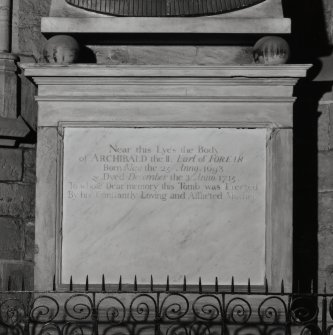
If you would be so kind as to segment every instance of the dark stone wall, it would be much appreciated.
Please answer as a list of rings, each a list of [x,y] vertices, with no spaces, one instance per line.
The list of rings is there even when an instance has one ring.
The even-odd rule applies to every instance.
[[[0,290],[6,290],[10,279],[12,289],[18,290],[22,288],[22,280],[26,288],[33,288],[33,282],[34,234],[35,196],[35,149],[28,145],[20,148],[0,148],[0,255]]]

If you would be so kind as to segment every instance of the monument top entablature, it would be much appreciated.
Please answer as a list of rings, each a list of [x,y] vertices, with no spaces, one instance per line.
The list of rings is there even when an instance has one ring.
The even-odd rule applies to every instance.
[[[172,1],[164,0],[97,0],[93,1],[73,0],[53,0],[49,17],[42,19],[42,32],[46,34],[106,34],[132,33],[151,34],[175,33],[188,34],[275,34],[289,34],[291,25],[289,19],[283,18],[281,0],[239,0],[235,1],[227,0],[176,0]]]

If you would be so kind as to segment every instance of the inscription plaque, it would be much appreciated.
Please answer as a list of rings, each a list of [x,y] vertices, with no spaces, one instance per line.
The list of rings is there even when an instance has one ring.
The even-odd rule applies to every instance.
[[[72,274],[75,283],[84,283],[87,274],[91,283],[100,283],[102,274],[106,276],[107,281],[115,283],[122,274],[123,281],[131,283],[136,274],[140,284],[149,283],[151,273],[156,284],[165,283],[168,274],[171,283],[180,284],[185,274],[189,284],[197,283],[200,275],[204,284],[212,284],[218,275],[221,283],[230,283],[231,276],[235,276],[235,284],[245,284],[250,276],[253,284],[263,284],[265,269],[266,139],[268,129],[204,128],[137,128],[65,127],[63,145],[62,207],[61,279],[66,284]]]

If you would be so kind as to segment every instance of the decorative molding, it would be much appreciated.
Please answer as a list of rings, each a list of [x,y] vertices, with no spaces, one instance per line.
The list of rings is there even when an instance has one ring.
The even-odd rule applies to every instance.
[[[201,97],[185,96],[124,96],[120,97],[100,96],[39,96],[35,98],[38,101],[75,101],[79,102],[83,101],[88,102],[154,102],[204,102],[208,103],[225,102],[229,103],[232,102],[267,103],[286,103],[284,102],[293,103],[296,99],[292,97],[250,97],[246,96],[232,97],[215,97],[205,96]]]
[[[210,66],[175,66],[121,65],[114,66],[108,65],[77,64],[73,65],[59,65],[37,64],[22,64],[18,64],[24,71],[25,76],[34,77],[37,84],[39,77],[104,77],[164,77],[193,78],[198,77],[223,78],[230,77],[253,78],[269,78],[273,80],[277,78],[293,78],[297,79],[305,76],[308,69],[312,66],[311,64],[293,65],[232,65]]]

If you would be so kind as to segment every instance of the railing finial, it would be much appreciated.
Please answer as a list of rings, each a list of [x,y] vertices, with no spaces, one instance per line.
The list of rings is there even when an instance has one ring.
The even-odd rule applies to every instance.
[[[169,290],[169,275],[167,275],[167,279],[166,288],[166,292],[170,291]]]
[[[103,273],[102,278],[102,292],[105,292],[106,290],[105,280],[105,276]]]
[[[70,281],[69,290],[72,291],[73,291],[73,279],[71,275],[70,277]]]
[[[137,281],[137,277],[135,274],[134,281],[134,291],[136,292],[138,290]]]
[[[122,276],[120,275],[118,287],[118,291],[121,292],[122,290]]]

